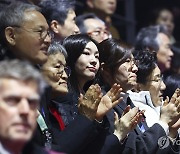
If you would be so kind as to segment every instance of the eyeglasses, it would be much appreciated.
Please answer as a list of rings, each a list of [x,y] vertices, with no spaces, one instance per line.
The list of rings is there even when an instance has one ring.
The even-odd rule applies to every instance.
[[[19,28],[27,32],[32,33],[30,32],[39,33],[40,38],[41,40],[45,40],[48,35],[51,39],[50,31],[48,30],[43,29],[39,30],[32,30],[32,31],[20,26],[12,26],[18,28]]]
[[[66,66],[65,66],[62,64],[60,64],[58,68],[59,68],[59,73],[58,73],[61,77],[63,75],[64,71],[65,71],[68,77],[71,75],[71,71],[70,67]]]
[[[109,34],[108,30],[104,29],[105,30],[101,29],[98,29],[91,32],[86,33],[89,35],[99,36],[100,34],[101,36],[104,35],[110,36],[110,32]]]
[[[134,65],[138,66],[139,64],[139,60],[137,60],[133,58],[127,58],[125,62],[129,63],[131,66],[135,66]]]
[[[158,82],[156,83],[161,82],[163,81],[163,76],[159,77],[158,77],[154,79],[150,80],[151,81]]]

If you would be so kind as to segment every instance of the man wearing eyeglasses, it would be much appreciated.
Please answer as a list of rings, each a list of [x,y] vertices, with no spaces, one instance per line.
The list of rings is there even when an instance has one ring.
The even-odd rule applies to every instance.
[[[106,39],[111,37],[111,35],[109,31],[107,29],[105,23],[94,14],[93,13],[89,13],[87,14],[81,15],[76,18],[76,23],[79,28],[81,33],[84,34],[88,34],[88,35],[99,43]]]
[[[29,61],[33,64],[42,64],[46,62],[47,58],[47,50],[50,44],[51,40],[49,33],[49,28],[45,18],[44,17],[40,12],[40,8],[36,6],[19,2],[13,3],[13,2],[5,9],[1,10],[0,15],[0,28],[1,36],[0,40],[1,44],[1,48],[0,59],[10,59],[15,58],[28,60]]]

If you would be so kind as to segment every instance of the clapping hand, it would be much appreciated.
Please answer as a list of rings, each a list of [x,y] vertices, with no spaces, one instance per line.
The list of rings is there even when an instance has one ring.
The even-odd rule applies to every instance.
[[[178,88],[177,88],[170,101],[169,100],[168,96],[165,101],[163,106],[165,106],[169,107],[166,105],[171,104],[169,105],[174,106],[174,114],[172,114],[176,117],[172,118],[172,119],[170,123],[169,124],[169,136],[172,138],[176,137],[178,130],[180,127],[180,89]]]
[[[81,93],[80,96],[78,105],[79,113],[80,113],[85,116],[91,120],[94,120],[96,116],[97,109],[102,97],[101,89],[99,85],[97,84],[95,85],[91,85],[88,89],[84,96]]]
[[[122,91],[122,89],[119,84],[114,84],[110,90],[106,93],[107,94],[103,96],[98,106],[96,117],[97,120],[100,121],[102,120],[105,114],[109,111],[116,105],[123,100],[122,99],[121,97],[120,99],[120,94]]]
[[[120,119],[119,119],[117,114],[115,111],[115,121],[114,125],[115,125],[114,135],[116,135],[117,136],[119,140],[121,140],[125,138],[129,132],[133,130],[141,120],[144,114],[144,109],[143,111],[139,111],[137,107],[135,107],[132,109],[130,109],[130,106],[127,106],[122,115]]]
[[[169,102],[169,98],[167,97],[161,109],[161,113],[160,120],[167,123],[169,126],[170,127],[172,126],[179,120],[180,116],[180,89],[178,88],[173,95],[170,101]]]

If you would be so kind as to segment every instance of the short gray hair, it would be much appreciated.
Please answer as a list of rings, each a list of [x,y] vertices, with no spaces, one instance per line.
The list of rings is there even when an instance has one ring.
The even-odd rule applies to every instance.
[[[143,28],[140,30],[136,38],[136,41],[135,46],[136,50],[141,50],[148,49],[153,50],[157,52],[159,50],[159,46],[160,40],[158,38],[158,34],[161,33],[165,33],[163,34],[168,35],[167,30],[167,28],[165,26],[161,25],[157,25],[155,26],[151,26]]]
[[[60,45],[62,44],[58,41],[56,41],[54,40],[50,45],[48,49],[48,55],[57,54],[58,53],[62,53],[63,54],[66,59],[67,57],[67,52],[63,45]]]
[[[5,60],[0,62],[0,78],[13,78],[19,80],[25,81],[28,80],[32,80],[36,81],[38,85],[39,93],[41,94],[43,93],[46,86],[47,85],[44,80],[40,72],[33,67],[29,62],[25,61],[21,61],[16,59],[17,60]]]
[[[41,11],[41,10],[38,6],[17,1],[15,2],[13,2],[4,9],[3,8],[0,12],[0,33],[2,40],[0,39],[1,44],[3,42],[4,44],[5,40],[5,34],[4,32],[6,27],[11,26],[21,26],[24,20],[24,13],[28,11]]]

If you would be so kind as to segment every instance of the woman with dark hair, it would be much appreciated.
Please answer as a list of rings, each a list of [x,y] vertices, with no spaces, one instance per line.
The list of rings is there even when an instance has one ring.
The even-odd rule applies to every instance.
[[[70,89],[71,93],[64,97],[66,101],[71,98],[78,99],[79,95],[83,94],[85,93],[84,88],[85,84],[95,78],[100,66],[99,61],[99,52],[95,42],[87,35],[81,34],[76,35],[72,35],[66,38],[63,42],[63,44],[66,49],[68,56],[67,60],[67,64],[71,69],[71,76],[69,77]],[[96,139],[96,142],[92,143],[92,145],[88,146],[86,150],[89,153],[100,153],[100,151],[103,153],[108,151],[116,147],[120,146],[120,142],[126,135],[136,124],[132,126],[133,122],[132,118],[137,116],[139,120],[139,118],[143,115],[140,113],[137,114],[138,110],[136,109],[132,110],[128,109],[126,112],[128,111],[127,115],[133,112],[134,116],[129,116],[125,118],[125,123],[127,124],[123,125],[122,119],[120,120],[122,123],[117,122],[117,116],[116,119],[115,126],[115,130],[112,134],[108,135],[106,134],[107,128],[101,131]],[[114,83],[106,94],[102,98],[100,102],[97,110],[96,119],[99,122],[103,120],[104,125],[108,125],[108,121],[104,117],[109,110],[113,108],[116,104],[120,102],[121,99],[118,99],[122,90],[118,84]],[[102,110],[107,111],[106,113],[102,114]],[[97,148],[91,148],[95,146]],[[136,123],[139,121],[137,119]],[[118,123],[120,124],[118,127]],[[124,126],[126,125],[129,127]],[[113,117],[114,119],[114,114]],[[114,122],[113,125],[114,127]]]
[[[166,87],[164,83],[161,78],[161,72],[159,68],[156,63],[156,57],[155,53],[153,53],[147,50],[142,50],[134,52],[134,55],[135,59],[139,61],[137,75],[137,93],[135,92],[128,92],[130,93],[130,97],[135,105],[141,109],[145,110],[146,121],[148,126],[151,127],[155,123],[159,121],[160,111],[160,107],[162,106],[163,100],[162,94]]]
[[[163,105],[163,92],[166,88],[166,86],[163,81],[161,76],[161,72],[156,62],[156,55],[148,50],[139,50],[141,51],[136,51],[134,54],[135,59],[139,61],[137,75],[137,81],[138,85],[137,86],[137,90],[140,92],[128,92],[130,93],[130,97],[132,100],[135,106],[139,107],[141,110],[145,110],[146,121],[149,127],[153,126],[156,123],[158,123],[162,121],[162,114],[165,108],[169,106],[166,106],[167,101],[170,105],[176,101],[170,100],[165,100],[165,105]],[[178,123],[178,119],[174,118],[177,119],[173,122],[176,123],[176,127],[174,124],[169,125],[169,132],[168,136],[175,138],[176,137],[178,128],[179,128]],[[178,103],[179,97],[179,92],[174,90],[175,96],[174,94],[174,98]],[[166,114],[167,114],[171,111],[166,111],[165,115]]]
[[[49,149],[53,149],[58,151],[62,151],[68,153],[83,153],[86,146],[100,133],[101,129],[101,124],[103,128],[104,127],[102,123],[98,124],[95,120],[100,101],[102,97],[100,87],[97,85],[92,85],[83,96],[81,94],[80,99],[76,98],[78,102],[78,107],[76,106],[72,106],[73,100],[71,97],[68,99],[69,103],[60,102],[58,98],[60,96],[64,96],[68,93],[68,89],[67,82],[69,74],[68,68],[66,66],[66,62],[65,57],[67,57],[67,53],[65,49],[59,42],[53,41],[49,48],[47,53],[48,59],[46,63],[42,66],[41,71],[45,79],[49,85],[49,87],[44,95],[43,100],[41,104],[37,121],[38,123],[38,128],[34,140],[38,145],[44,146]],[[108,104],[119,102],[118,95],[120,87],[116,84],[109,93],[109,94],[102,98]],[[98,113],[98,117],[103,117],[109,109],[111,107],[103,108],[101,107]],[[121,128],[125,125],[124,121],[128,120],[128,117],[125,117],[117,121],[117,125]],[[77,110],[80,109],[75,118],[71,115],[73,107]],[[120,140],[122,136],[127,134],[127,130],[119,132],[115,133],[119,136]],[[109,98],[110,97],[114,98],[112,102]],[[132,112],[128,112],[131,116]],[[119,125],[119,121],[123,122]],[[136,121],[136,118],[133,119]]]
[[[98,71],[100,66],[99,63],[99,52],[97,48],[97,43],[88,36],[86,35],[81,34],[79,35],[73,35],[69,37],[66,38],[63,42],[63,46],[65,47],[68,54],[67,62],[67,66],[69,66],[71,70],[71,76],[69,77],[70,89],[71,91],[76,92],[79,94],[80,92],[84,93],[83,87],[87,81],[93,80],[95,77]]]
[[[121,42],[117,40],[113,39],[107,39],[100,43],[98,46],[100,54],[100,61],[101,65],[100,76],[99,82],[104,92],[107,92],[111,86],[115,83],[120,84],[124,92],[120,95],[123,97],[123,101],[114,107],[113,110],[116,111],[119,116],[121,116],[124,109],[129,104],[133,109],[134,105],[129,96],[127,91],[133,89],[136,85],[136,74],[138,70],[137,65],[137,61],[135,61],[130,49]],[[121,153],[155,153],[162,152],[160,148],[157,146],[158,140],[161,136],[166,136],[166,129],[162,123],[157,123],[148,129],[147,125],[144,118],[133,131],[129,134],[127,139],[124,144],[120,148]],[[163,112],[161,116],[163,120],[162,121],[167,124],[169,123],[168,119],[173,117],[175,119],[177,115],[172,114]],[[108,117],[109,121],[111,121],[111,127],[110,131],[114,130],[113,129],[113,112],[109,112]],[[168,153],[173,151],[170,145],[164,152]],[[178,108],[174,108],[176,111],[177,113]]]

